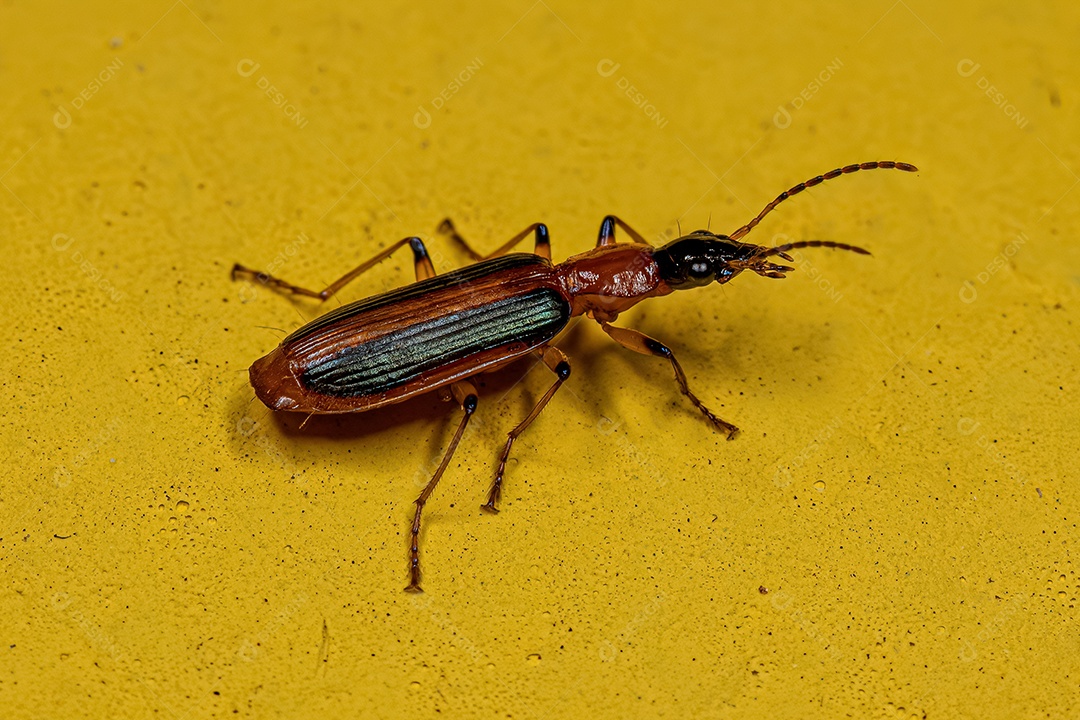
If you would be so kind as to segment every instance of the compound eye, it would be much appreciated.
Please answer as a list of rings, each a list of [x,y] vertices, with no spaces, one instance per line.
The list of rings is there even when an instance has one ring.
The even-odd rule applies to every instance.
[[[699,279],[703,279],[712,275],[712,271],[710,265],[704,261],[695,261],[690,264],[689,269],[689,274],[692,278]]]

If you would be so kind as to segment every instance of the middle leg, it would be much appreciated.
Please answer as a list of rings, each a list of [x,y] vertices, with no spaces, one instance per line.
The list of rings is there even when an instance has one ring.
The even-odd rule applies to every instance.
[[[570,377],[571,367],[567,357],[561,350],[551,346],[545,346],[537,351],[545,365],[555,373],[557,377],[555,382],[538,402],[530,413],[521,423],[508,433],[506,443],[502,452],[494,481],[490,490],[487,502],[481,506],[482,510],[493,513],[499,512],[496,505],[501,495],[502,485],[505,469],[513,443],[516,439],[537,417],[565,381]]]
[[[649,244],[643,236],[618,217],[613,215],[607,215],[603,221],[598,236],[597,247],[612,245],[616,243],[615,236],[615,230],[616,226],[622,228],[631,238],[636,243],[647,245]]]
[[[486,255],[477,252],[459,233],[451,220],[446,217],[438,227],[438,231],[447,235],[454,241],[464,248],[473,260],[477,261],[486,260],[506,254],[531,233],[535,233],[535,240],[534,253],[551,261],[551,250],[548,229],[543,223],[533,223],[513,237],[496,250]]]

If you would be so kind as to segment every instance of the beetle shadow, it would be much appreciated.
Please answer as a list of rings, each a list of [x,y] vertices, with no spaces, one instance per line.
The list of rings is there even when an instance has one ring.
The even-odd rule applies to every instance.
[[[728,317],[706,337],[699,333],[674,333],[664,313],[665,309],[654,304],[617,325],[639,331],[663,343],[672,349],[690,380],[690,387],[708,405],[718,408],[738,399],[726,396],[726,391],[739,392],[759,369],[752,358],[748,361],[745,344],[760,345],[765,338],[782,338],[779,342],[785,347],[799,346],[811,352],[825,354],[835,351],[836,341],[819,333],[821,322],[762,312],[752,317],[741,315]],[[590,399],[602,406],[609,400],[608,393],[631,391],[636,384],[650,384],[669,393],[671,403],[684,409],[688,416],[700,417],[699,413],[682,397],[669,362],[663,358],[646,356],[621,346],[596,327],[573,333],[585,349],[573,355],[568,347],[563,347],[571,357],[575,375],[591,381],[604,375],[620,375],[603,384],[605,389],[593,392]],[[797,377],[805,375],[805,357],[791,352],[768,352],[770,368],[774,376]],[[630,372],[612,371],[620,365]],[[708,311],[702,313],[703,323],[708,316]],[[596,325],[587,321],[577,326]]]
[[[273,425],[276,434],[292,444],[313,438],[343,443],[409,428],[413,434],[419,431],[431,436],[431,448],[416,447],[421,455],[435,457],[442,452],[462,414],[456,402],[441,400],[439,391],[430,391],[400,402],[364,412],[321,415],[272,411],[259,403],[247,382],[239,383],[229,402],[241,445],[255,435],[257,426]],[[632,352],[607,337],[596,323],[584,318],[572,324],[554,343],[568,356],[573,370],[565,388],[557,394],[543,416],[558,410],[560,397],[569,389],[589,406],[602,410],[613,392],[630,391],[638,384],[649,383],[669,390],[672,401],[680,405],[680,394],[667,361]],[[693,337],[673,337],[663,318],[663,308],[650,309],[624,324],[670,345],[691,378],[691,387],[702,396],[722,397],[722,387],[731,388],[731,383],[709,381],[701,375],[701,367],[718,367],[725,378],[736,378],[749,372],[744,356],[731,340],[768,334],[780,323],[767,316],[750,320],[732,319],[717,337],[722,342],[710,348],[698,334]],[[556,378],[537,358],[528,355],[504,367],[470,378],[478,388],[479,404],[466,438],[483,426],[485,441],[497,440],[500,445],[506,433],[521,422]],[[596,379],[613,373],[611,359],[617,356],[629,359],[631,373],[597,384]],[[783,322],[785,335],[806,339],[813,335],[810,327],[793,329],[791,317]],[[776,360],[780,373],[802,361],[782,352]],[[696,411],[687,403],[685,412],[696,416]]]

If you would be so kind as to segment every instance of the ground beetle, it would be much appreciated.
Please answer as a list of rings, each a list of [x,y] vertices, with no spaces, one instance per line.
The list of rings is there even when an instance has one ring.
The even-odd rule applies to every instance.
[[[506,465],[514,440],[530,425],[570,375],[571,367],[565,354],[550,344],[574,316],[587,315],[619,344],[636,352],[669,360],[681,391],[715,428],[733,438],[738,428],[714,415],[689,389],[684,371],[668,346],[637,331],[612,325],[620,313],[645,299],[716,282],[724,284],[745,270],[769,278],[782,278],[794,268],[767,261],[775,256],[791,263],[790,249],[824,247],[869,254],[862,248],[829,241],[794,242],[771,248],[740,242],[777,204],[809,187],[844,174],[879,168],[915,172],[917,167],[903,162],[884,161],[847,165],[798,184],[771,201],[753,220],[726,236],[699,229],[657,249],[615,215],[603,219],[596,248],[553,266],[547,226],[535,222],[488,256],[475,252],[446,219],[439,227],[479,262],[459,270],[437,276],[420,237],[403,238],[318,293],[236,264],[231,277],[247,277],[284,292],[326,300],[360,275],[406,244],[413,250],[417,283],[340,307],[297,329],[249,369],[250,379],[257,397],[271,409],[316,414],[362,412],[446,387],[463,410],[463,417],[435,473],[418,497],[411,531],[408,591],[421,591],[418,544],[422,510],[452,458],[478,402],[473,376],[504,366],[531,352],[553,371],[557,379],[523,420],[509,432],[484,509],[496,513]],[[507,253],[530,234],[535,234],[534,254]],[[631,243],[615,242],[616,226],[633,238]]]

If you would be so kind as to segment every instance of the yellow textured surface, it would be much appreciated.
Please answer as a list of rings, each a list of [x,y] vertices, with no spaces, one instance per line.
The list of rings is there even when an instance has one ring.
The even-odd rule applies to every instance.
[[[1080,127],[1076,4],[874,2],[837,5],[492,3],[214,3],[201,0],[80,4],[10,1],[0,5],[0,236],[4,237],[3,478],[0,493],[0,715],[6,717],[462,717],[1063,717],[1080,706],[1075,548],[1080,414],[1076,400]],[[664,363],[627,352],[582,322],[559,343],[575,362],[572,380],[516,447],[501,515],[479,512],[504,435],[549,385],[550,375],[521,365],[485,379],[478,416],[429,508],[424,596],[403,594],[411,502],[450,438],[457,413],[433,395],[377,413],[300,425],[253,403],[245,369],[288,329],[321,310],[228,279],[236,260],[318,287],[403,235],[424,234],[441,271],[465,260],[432,232],[444,215],[487,249],[536,219],[549,223],[557,259],[590,248],[603,214],[617,213],[653,240],[705,225],[731,232],[785,187],[843,163],[880,159],[913,161],[919,175],[880,170],[835,180],[787,202],[748,238],[763,243],[818,237],[868,246],[874,258],[809,249],[785,282],[753,277],[644,304],[621,320],[671,344],[703,399],[744,431],[733,443],[714,433],[679,394]],[[398,256],[342,293],[349,300],[408,282],[412,263]]]

